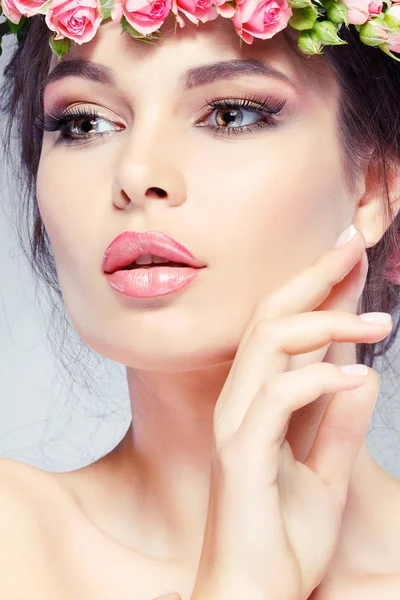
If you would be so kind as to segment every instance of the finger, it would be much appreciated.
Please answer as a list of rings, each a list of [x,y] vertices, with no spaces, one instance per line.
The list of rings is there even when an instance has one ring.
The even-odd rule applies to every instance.
[[[369,267],[368,258],[364,250],[360,259],[354,266],[345,278],[333,287],[328,297],[320,304],[316,310],[324,311],[329,310],[337,310],[350,311],[356,313],[361,294],[364,288]]]
[[[367,434],[376,400],[379,392],[379,375],[374,369],[368,369],[369,373],[361,387],[346,392],[342,391],[335,394],[326,410],[313,444],[304,464],[314,471],[318,477],[330,487],[343,506],[346,501],[349,481],[354,464]]]
[[[358,306],[361,294],[364,288],[368,269],[368,259],[366,253],[364,252],[361,259],[344,279],[332,288],[331,292],[327,298],[315,311],[347,311],[355,314],[359,314]],[[331,358],[334,351],[335,353],[336,342],[332,342],[312,352],[301,355],[297,355],[290,358],[288,370],[293,370],[315,362],[319,362],[323,360],[327,362],[336,362]],[[348,361],[344,356],[344,363],[352,362],[350,355]],[[344,347],[342,353],[344,355]]]
[[[292,413],[316,400],[321,394],[349,391],[364,385],[366,376],[344,373],[339,366],[328,363],[315,363],[294,371],[286,372],[278,376],[274,381],[266,383],[256,396],[252,403],[241,424],[237,450],[253,464],[259,461],[260,455],[266,460],[271,451],[275,453],[271,458],[277,459],[277,455],[285,438],[287,427]],[[272,460],[273,467],[278,469],[278,460]]]
[[[356,315],[348,313],[320,311],[261,321],[255,327],[241,358],[233,370],[232,383],[229,390],[223,392],[218,399],[214,412],[214,434],[220,435],[222,441],[235,432],[239,427],[250,405],[258,391],[264,384],[287,368],[289,356],[298,353],[310,352],[332,341],[364,343],[370,343],[381,340],[388,335],[391,329],[391,324],[366,324]]]
[[[315,311],[333,310],[340,311],[347,311],[357,314],[363,312],[359,305],[360,297],[364,288],[369,266],[366,252],[364,252],[360,260],[345,278],[332,288],[331,292],[327,298]],[[339,355],[341,364],[350,364],[356,362],[353,353],[353,345],[349,343],[331,342],[321,348],[311,352],[299,355],[291,356],[288,365],[288,370],[294,370],[313,363],[322,361],[330,363],[336,363]],[[332,398],[332,394],[326,394],[320,398],[323,405],[326,406]],[[339,353],[338,352],[338,346],[340,346]]]
[[[313,263],[275,290],[271,292],[257,305],[243,337],[243,344],[256,323],[260,320],[265,318],[278,317],[312,311],[317,307],[330,295],[332,288],[341,282],[349,273],[365,252],[365,239],[358,229],[356,236],[345,246],[331,249],[320,256]]]
[[[276,290],[268,294],[263,300],[259,302],[240,340],[232,367],[225,382],[223,390],[228,391],[231,386],[235,365],[240,359],[255,326],[266,318],[270,318],[311,311],[317,307],[331,295],[333,287],[341,283],[365,252],[365,240],[361,232],[357,231],[357,235],[344,247],[334,248],[321,256],[316,261]],[[325,349],[321,356],[322,358],[329,345]]]

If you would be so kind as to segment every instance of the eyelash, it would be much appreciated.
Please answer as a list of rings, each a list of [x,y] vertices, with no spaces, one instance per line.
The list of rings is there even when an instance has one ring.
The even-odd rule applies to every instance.
[[[263,119],[255,124],[235,127],[210,125],[200,125],[208,128],[215,134],[224,136],[243,134],[257,129],[272,128],[278,125],[276,119],[286,103],[286,100],[277,100],[270,96],[265,98],[255,95],[242,98],[227,98],[211,100],[207,100],[208,113],[201,117],[200,123],[214,111],[224,109],[244,109],[258,111],[263,115]],[[88,140],[101,137],[113,132],[109,131],[83,134],[74,136],[67,132],[68,125],[75,120],[83,119],[92,121],[99,119],[113,123],[94,109],[88,111],[79,107],[63,111],[57,107],[50,113],[36,117],[35,124],[41,129],[48,132],[61,131],[56,143],[83,143]]]

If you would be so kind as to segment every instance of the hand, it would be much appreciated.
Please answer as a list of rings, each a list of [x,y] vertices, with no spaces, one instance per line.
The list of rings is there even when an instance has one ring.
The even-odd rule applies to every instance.
[[[359,232],[347,245],[331,250],[259,304],[241,340],[233,364],[214,411],[214,442],[212,458],[210,498],[203,545],[198,572],[191,600],[306,600],[322,580],[332,559],[338,541],[351,471],[367,432],[379,387],[379,374],[371,368],[366,376],[345,375],[338,365],[320,362],[332,342],[372,343],[382,340],[390,333],[391,325],[373,325],[363,322],[357,315],[357,304],[364,285],[368,266],[363,235]],[[303,463],[296,460],[286,437],[291,413],[332,392],[333,396],[325,412],[310,452]]]

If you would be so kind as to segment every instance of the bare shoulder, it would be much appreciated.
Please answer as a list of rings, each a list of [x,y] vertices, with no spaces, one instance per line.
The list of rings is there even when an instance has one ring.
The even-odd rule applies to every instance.
[[[37,507],[42,506],[47,494],[59,494],[62,498],[64,489],[60,484],[55,474],[40,469],[31,465],[13,459],[1,457],[0,460],[0,502],[6,502],[12,499],[18,503],[19,498],[21,503],[31,510]]]
[[[8,536],[10,543],[12,539],[16,540],[20,548],[28,544],[32,547],[32,540],[38,541],[51,531],[51,526],[60,521],[58,509],[65,500],[65,494],[58,482],[51,474],[36,467],[7,458],[0,458],[0,518],[2,541]]]
[[[35,467],[6,458],[0,458],[0,533],[1,537],[0,554],[0,562],[2,566],[2,575],[0,579],[0,598],[11,600],[19,600],[28,597],[33,600],[46,600],[57,588],[58,598],[62,598],[59,592],[57,582],[60,576],[58,552],[55,535],[60,526],[60,513],[58,509],[63,500],[63,494],[50,474]]]
[[[59,536],[62,530],[62,523],[65,519],[66,514],[71,511],[78,505],[73,495],[63,483],[58,473],[52,473],[22,462],[7,458],[0,458],[0,520],[3,527],[18,527],[18,523],[22,523],[20,528],[26,525],[29,519],[31,523],[31,535],[48,535],[53,532]]]

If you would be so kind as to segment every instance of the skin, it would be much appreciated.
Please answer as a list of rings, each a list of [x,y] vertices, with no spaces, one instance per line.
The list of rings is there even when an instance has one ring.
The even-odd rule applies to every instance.
[[[52,244],[65,304],[79,336],[95,351],[126,366],[133,423],[118,446],[96,464],[62,475],[80,499],[91,521],[124,546],[192,573],[201,550],[208,502],[213,411],[233,361],[238,344],[257,303],[333,246],[338,235],[352,222],[363,232],[367,247],[378,242],[389,224],[384,222],[373,166],[363,172],[351,192],[346,185],[346,167],[338,137],[336,118],[340,88],[320,56],[306,61],[292,52],[281,33],[270,40],[240,45],[230,22],[220,18],[197,28],[189,23],[175,33],[172,22],[163,24],[164,41],[153,48],[120,34],[120,26],[111,22],[103,23],[93,41],[73,48],[66,60],[82,58],[107,65],[114,69],[119,89],[74,76],[48,85],[44,98],[45,113],[61,98],[65,109],[73,105],[98,109],[104,119],[124,126],[100,140],[76,145],[55,144],[59,132],[45,132],[36,185],[40,211]],[[373,460],[364,442],[353,472],[339,546],[321,594],[345,583],[365,594],[364,586],[382,574],[399,575],[400,551],[400,484]],[[126,230],[160,230],[174,237],[208,265],[197,282],[180,292],[149,302],[126,298],[112,289],[101,273],[104,250],[116,235]],[[240,97],[253,94],[287,101],[273,127],[229,137],[195,125],[200,110],[208,124],[215,123],[213,109],[204,109],[209,99]],[[191,67],[234,58],[255,58],[278,69],[293,80],[293,85],[271,77],[242,76],[186,91],[178,89],[178,76]],[[306,458],[326,407],[327,397],[292,414],[287,436],[296,459]],[[356,363],[354,343],[332,344],[325,359],[335,364]],[[260,120],[260,114],[244,111],[250,123]],[[150,188],[155,186],[167,192],[163,198]],[[364,526],[373,519],[373,530]]]

